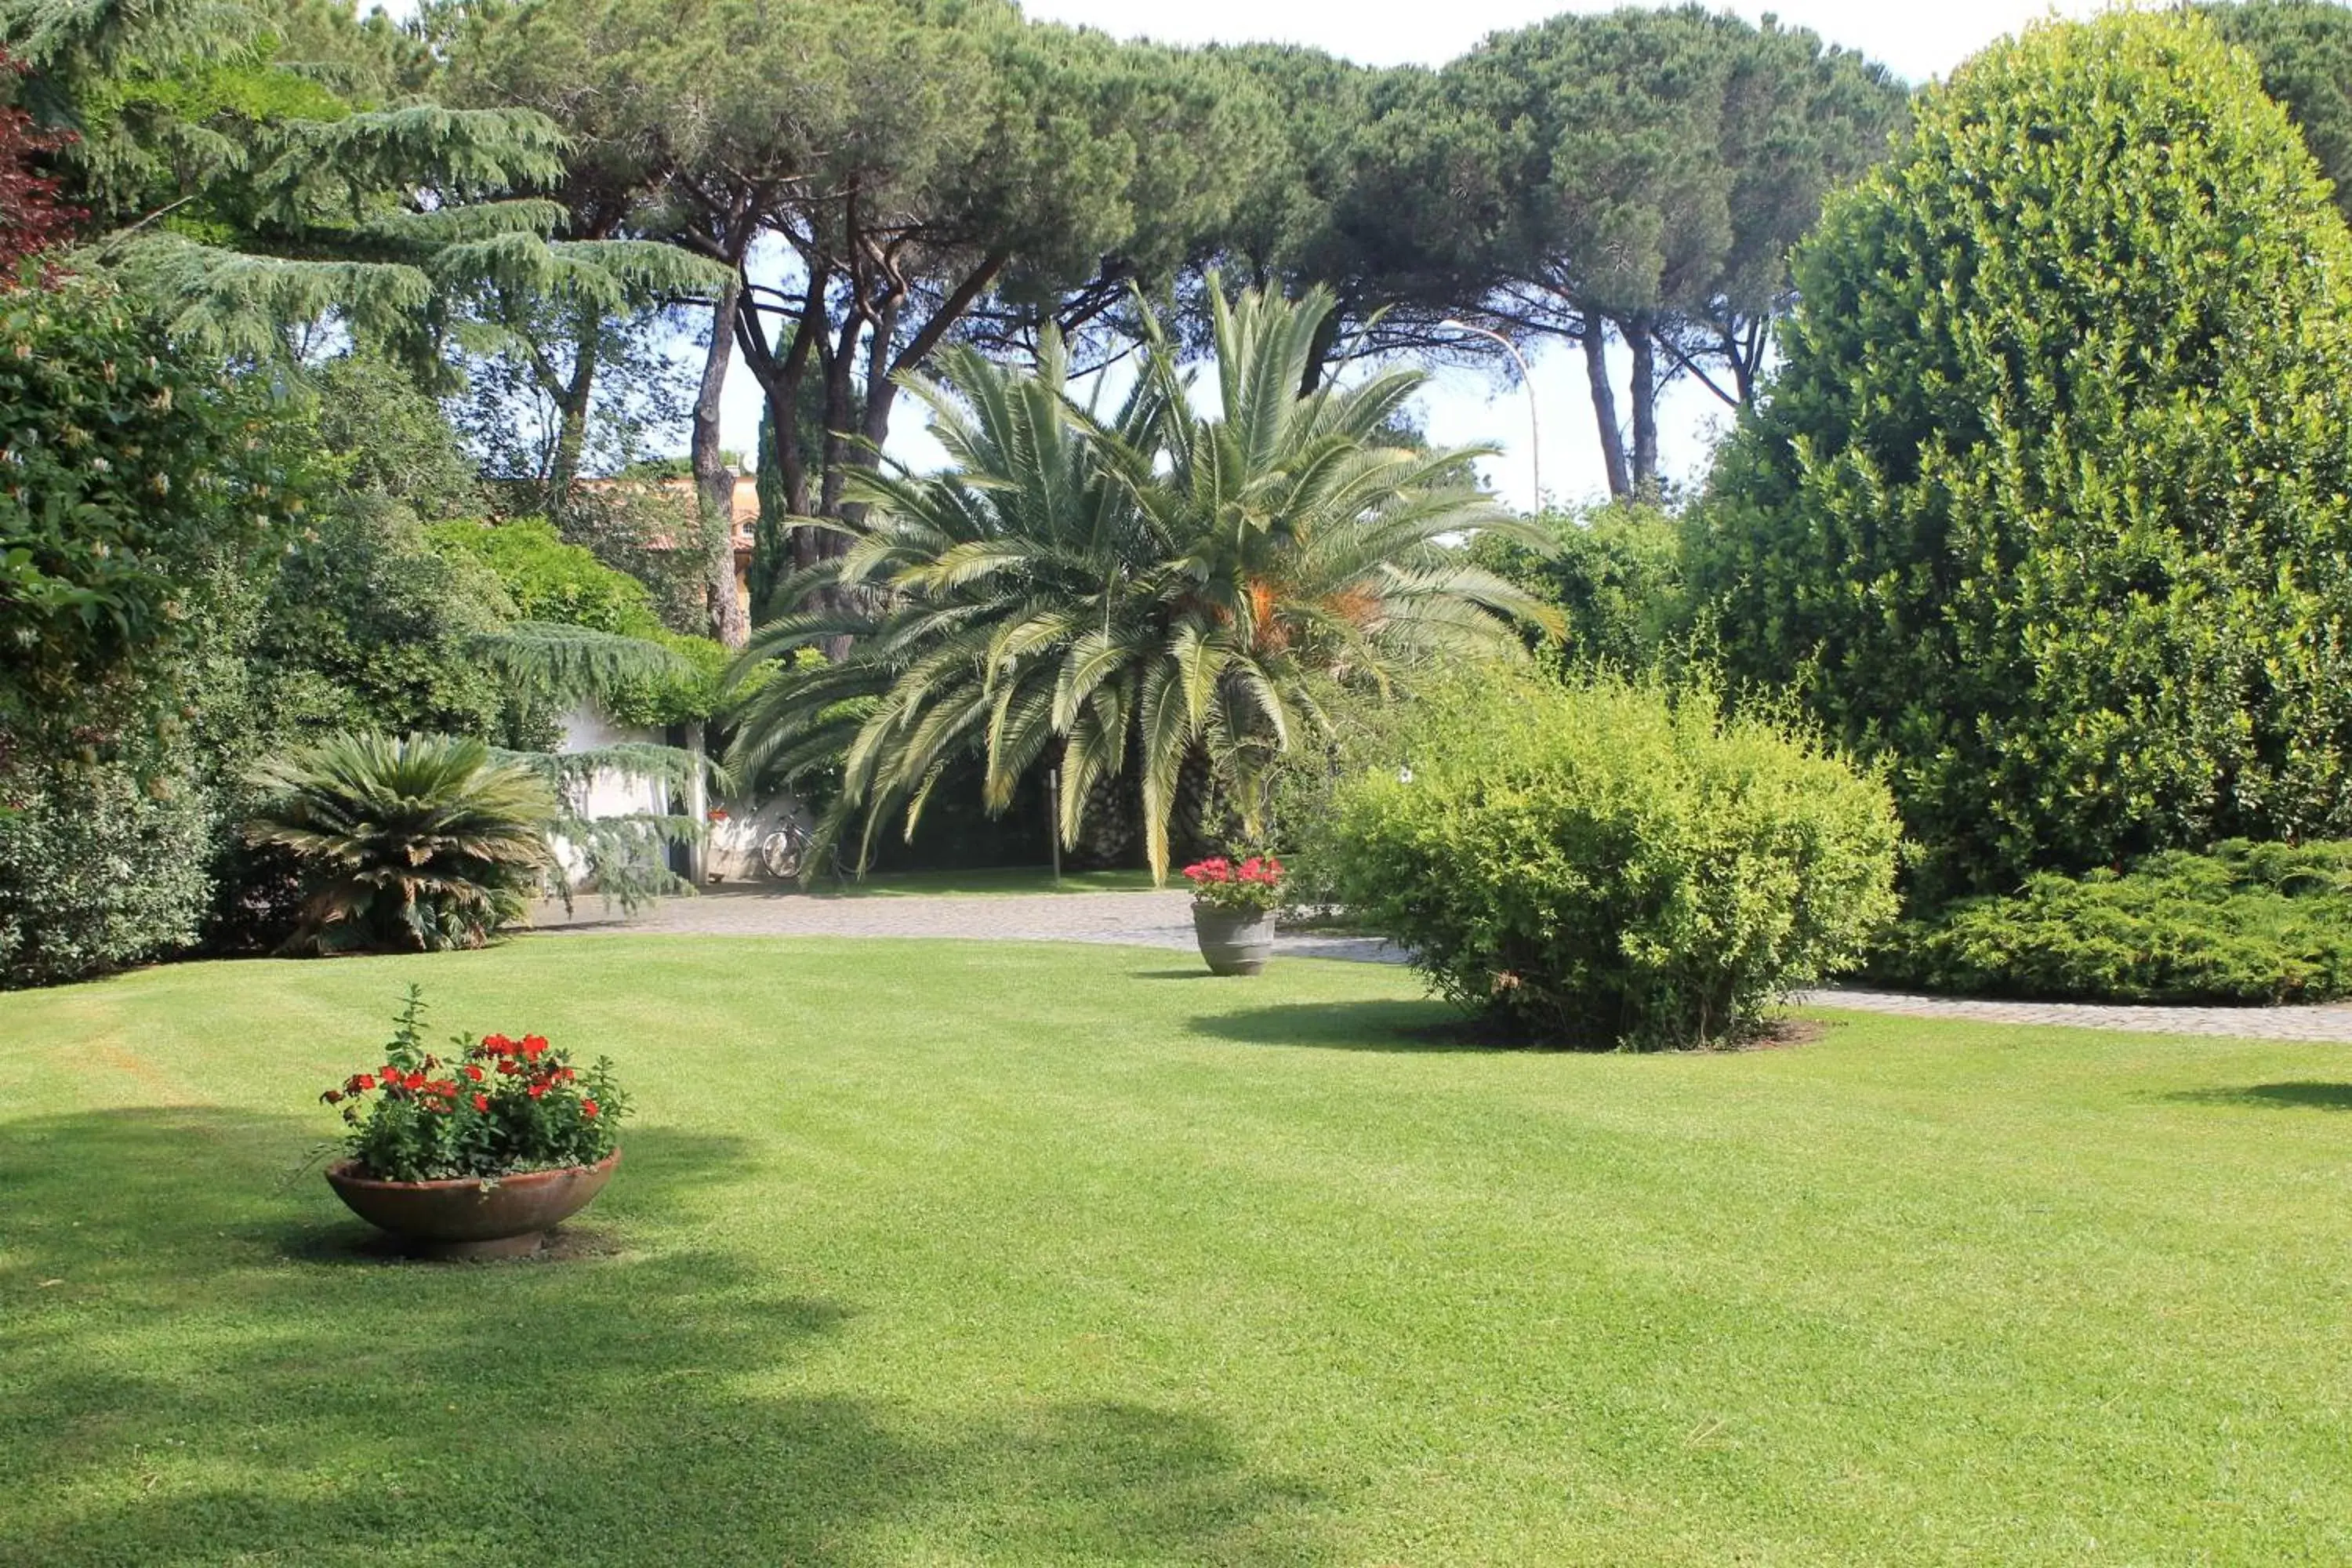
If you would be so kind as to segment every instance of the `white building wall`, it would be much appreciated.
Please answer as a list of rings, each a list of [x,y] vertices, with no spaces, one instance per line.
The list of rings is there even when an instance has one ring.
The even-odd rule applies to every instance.
[[[667,786],[657,781],[612,770],[601,770],[591,776],[573,800],[576,815],[591,819],[643,815],[668,815],[670,805]],[[633,727],[615,725],[593,708],[584,704],[565,714],[558,752],[573,753],[609,745],[631,742],[665,743],[665,732],[651,727]],[[558,836],[553,847],[575,886],[583,879],[585,868],[583,858]]]

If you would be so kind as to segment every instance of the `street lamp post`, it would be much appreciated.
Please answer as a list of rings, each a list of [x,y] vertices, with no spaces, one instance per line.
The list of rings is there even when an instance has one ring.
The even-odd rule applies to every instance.
[[[1540,479],[1538,407],[1528,366],[1520,352],[1508,337],[1497,331],[1448,317],[1439,324],[1443,327],[1482,336],[1499,344],[1517,366],[1528,404],[1530,432],[1529,456],[1534,498],[1534,510],[1540,511],[1544,505],[1544,493]]]

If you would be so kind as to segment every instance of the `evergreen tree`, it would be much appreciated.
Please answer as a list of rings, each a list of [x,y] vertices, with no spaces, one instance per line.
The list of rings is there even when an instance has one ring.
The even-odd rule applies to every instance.
[[[2352,828],[2352,242],[2292,123],[2262,92],[2250,63],[2194,18],[2138,14],[2038,28],[1985,52],[1926,97],[1896,159],[1832,206],[1796,264],[1800,297],[1780,374],[1721,460],[1693,561],[1733,671],[1750,679],[1790,682],[1844,743],[1887,760],[1907,826],[1927,848],[1928,890],[2006,887],[2034,868],[2080,869],[2223,837],[2316,835]]]
[[[385,25],[324,0],[158,0],[136,5],[0,0],[0,37],[31,68],[21,99],[36,118],[73,136],[57,155],[66,197],[89,213],[88,242],[76,265],[107,269],[156,310],[186,352],[297,363],[335,329],[434,375],[451,328],[485,292],[595,300],[613,310],[676,276],[665,249],[555,238],[567,219],[562,205],[538,194],[563,176],[565,134],[543,115],[520,108],[451,109],[413,91],[428,66]]]

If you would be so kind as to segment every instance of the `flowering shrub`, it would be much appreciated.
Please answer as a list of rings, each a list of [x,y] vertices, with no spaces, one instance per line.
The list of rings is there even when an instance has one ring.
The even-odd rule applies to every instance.
[[[1234,911],[1265,911],[1278,906],[1286,871],[1278,858],[1253,856],[1236,865],[1225,857],[1217,857],[1183,868],[1182,875],[1192,883],[1196,904]]]
[[[486,1035],[476,1044],[456,1037],[446,1058],[425,1051],[418,1024],[424,1006],[418,988],[413,986],[381,1063],[323,1092],[322,1102],[338,1106],[350,1127],[349,1152],[363,1176],[394,1182],[491,1177],[594,1164],[614,1152],[615,1125],[626,1112],[626,1100],[612,1079],[610,1059],[601,1058],[583,1074],[541,1036]]]

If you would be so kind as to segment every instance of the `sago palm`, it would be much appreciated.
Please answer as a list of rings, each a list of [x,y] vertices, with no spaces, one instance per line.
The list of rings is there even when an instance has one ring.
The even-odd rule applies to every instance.
[[[546,836],[560,806],[550,787],[525,764],[497,757],[480,741],[429,736],[396,739],[360,731],[331,736],[268,761],[250,775],[268,798],[247,829],[252,842],[283,847],[303,862],[310,883],[298,929],[286,950],[314,952],[379,949],[441,950],[481,945],[497,930],[521,919],[527,896],[555,864]]]
[[[1550,612],[1501,579],[1467,564],[1450,541],[1472,530],[1528,531],[1485,500],[1469,479],[1476,447],[1428,452],[1394,443],[1385,428],[1423,378],[1399,370],[1301,396],[1297,391],[1331,298],[1319,291],[1296,304],[1251,293],[1214,303],[1215,411],[1196,413],[1190,377],[1162,329],[1150,325],[1136,387],[1114,416],[1100,419],[1067,397],[1064,350],[1049,338],[1034,374],[1011,370],[963,350],[940,356],[939,379],[908,378],[951,462],[936,477],[864,476],[856,495],[866,506],[845,554],[790,586],[833,606],[782,618],[753,639],[755,659],[845,634],[854,640],[844,661],[798,668],[748,704],[739,726],[738,765],[793,774],[839,762],[842,785],[820,831],[836,837],[859,822],[862,861],[881,823],[901,811],[909,833],[929,793],[959,753],[982,752],[988,805],[1003,809],[1022,774],[1060,747],[1060,832],[1074,840],[1097,781],[1138,767],[1151,868],[1164,876],[1178,777],[1188,756],[1206,755],[1253,831],[1259,826],[1265,765],[1325,717],[1313,693],[1323,677],[1381,687],[1434,657],[1517,657],[1511,616],[1547,618]]]

